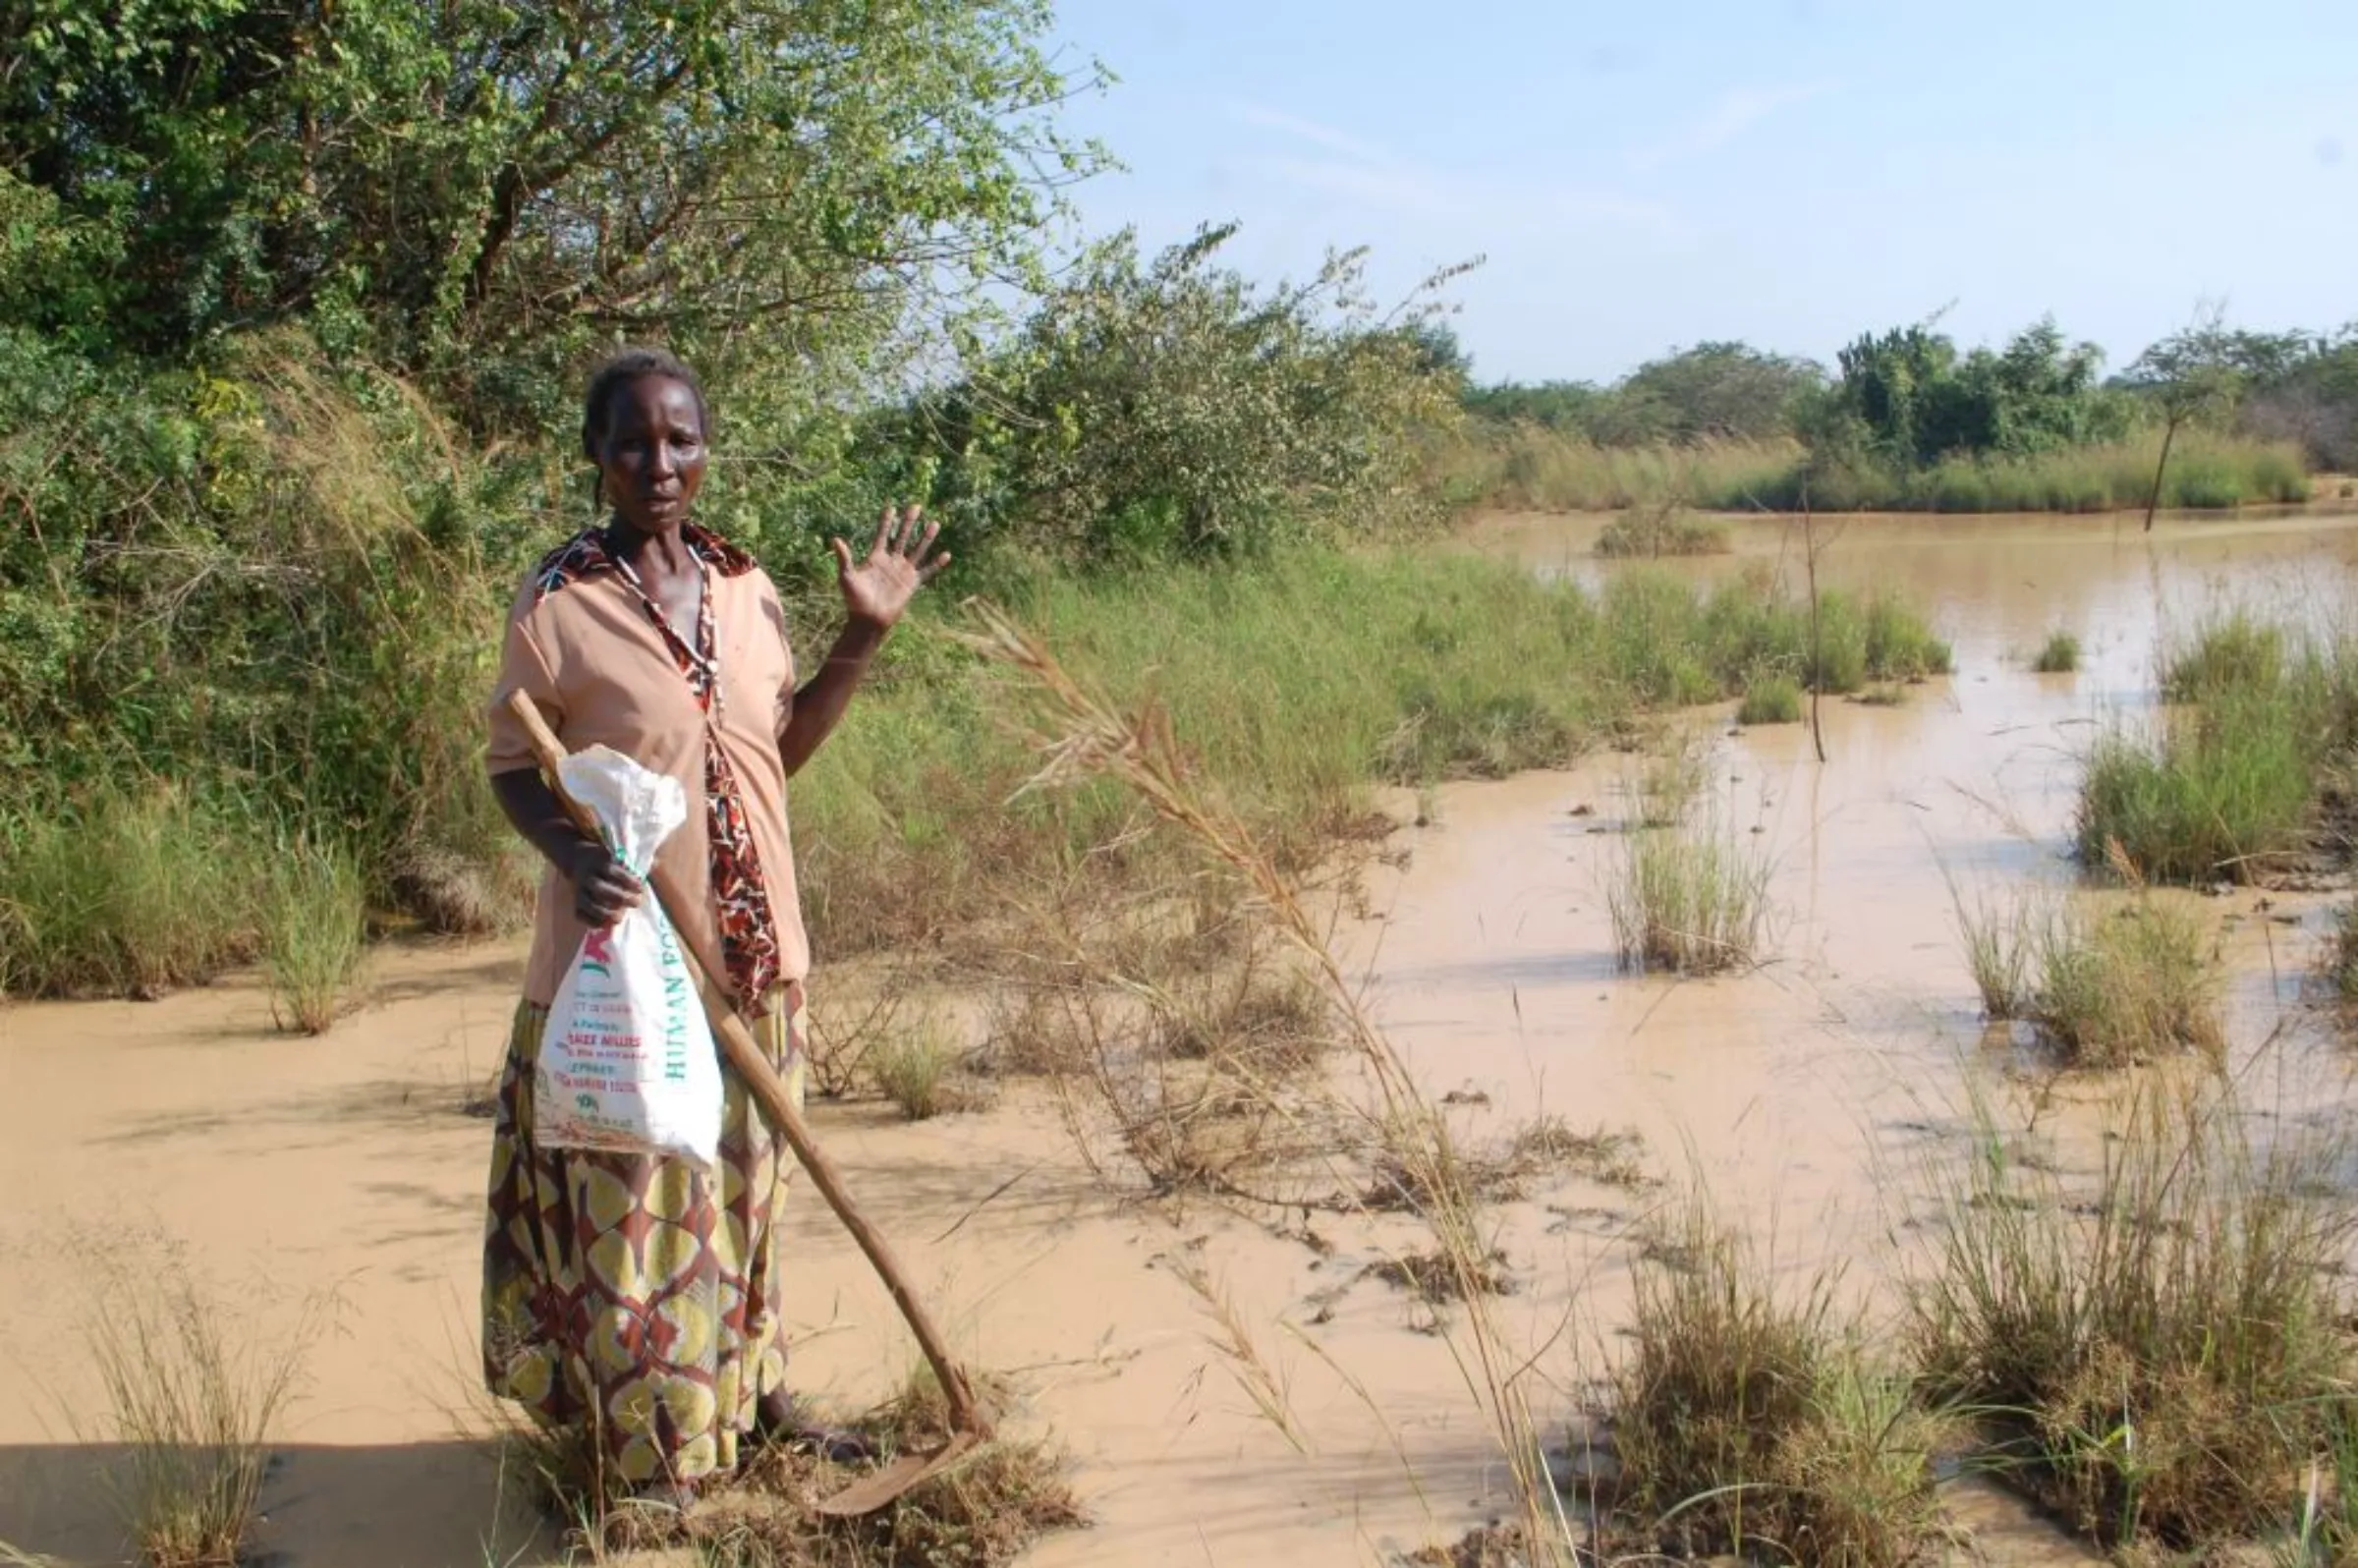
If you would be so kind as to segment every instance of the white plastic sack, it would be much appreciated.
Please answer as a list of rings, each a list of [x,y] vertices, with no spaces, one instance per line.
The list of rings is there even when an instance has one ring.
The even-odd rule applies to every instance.
[[[533,1137],[540,1145],[681,1157],[709,1169],[717,1157],[723,1092],[713,1036],[675,932],[650,894],[608,930],[590,929],[556,993],[538,1053]],[[567,756],[560,769],[565,790],[598,816],[613,854],[635,875],[645,879],[659,844],[686,819],[687,803],[680,783],[603,746]]]

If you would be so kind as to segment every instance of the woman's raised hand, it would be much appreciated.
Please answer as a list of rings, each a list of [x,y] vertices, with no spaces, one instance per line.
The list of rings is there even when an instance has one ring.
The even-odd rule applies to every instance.
[[[922,506],[912,505],[903,510],[886,507],[868,555],[856,564],[849,544],[839,537],[830,541],[838,561],[840,586],[849,616],[887,629],[901,619],[916,591],[950,562],[950,554],[929,555],[938,532],[938,525],[924,519]]]

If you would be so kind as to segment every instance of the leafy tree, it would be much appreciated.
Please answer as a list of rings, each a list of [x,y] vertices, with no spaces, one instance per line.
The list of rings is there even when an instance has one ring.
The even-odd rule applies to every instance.
[[[1613,393],[1587,381],[1553,380],[1535,384],[1507,382],[1469,388],[1464,397],[1465,412],[1477,418],[1503,423],[1530,423],[1560,432],[1594,436],[1595,426]]]
[[[1616,394],[1626,407],[1623,421],[1658,432],[1655,438],[1686,443],[1708,440],[1762,440],[1790,433],[1797,400],[1824,378],[1819,366],[1806,360],[1768,353],[1739,342],[1707,342],[1643,364],[1620,384]]]
[[[1862,337],[1839,353],[1839,377],[1826,402],[1809,412],[1814,434],[1839,435],[1885,462],[1905,467],[1929,466],[1951,454],[2026,457],[2061,448],[2117,439],[2128,430],[2129,407],[2099,384],[2102,354],[2092,343],[2070,344],[2049,318],[2019,332],[2000,352],[1980,349],[1961,358],[1952,340],[1924,323]]]
[[[2195,323],[2150,347],[2130,368],[2128,379],[2146,389],[2163,420],[2163,437],[2144,518],[2144,531],[2152,531],[2171,448],[2180,429],[2193,420],[2229,412],[2251,379],[2244,343],[2223,327],[2218,307],[2202,311]]]
[[[1939,410],[1942,388],[1953,377],[1956,356],[1953,341],[1922,324],[1859,338],[1837,354],[1838,377],[1834,406],[1826,412],[1827,423],[1854,422],[1866,442],[1887,457],[1913,464],[1951,422]]]
[[[43,242],[73,260],[30,288],[13,266],[12,319],[145,352],[179,352],[238,329],[308,314],[330,340],[405,370],[430,370],[485,423],[538,412],[560,370],[614,337],[663,334],[729,379],[823,354],[858,364],[925,301],[939,302],[990,279],[1035,277],[1035,247],[1063,184],[1099,166],[1101,153],[1064,138],[1048,113],[1070,88],[1038,45],[1052,17],[1048,0],[0,0],[0,169],[53,201],[62,230]]]
[[[2240,425],[2253,435],[2299,442],[2309,463],[2320,469],[2346,473],[2358,468],[2358,323],[2331,333],[2228,333],[2223,348],[2244,374],[2246,389],[2238,410]]]

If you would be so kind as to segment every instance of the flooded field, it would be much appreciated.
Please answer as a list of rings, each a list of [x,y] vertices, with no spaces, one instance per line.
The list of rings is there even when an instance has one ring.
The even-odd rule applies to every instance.
[[[1578,1126],[1635,1130],[1652,1173],[1700,1181],[1793,1271],[1839,1259],[1857,1299],[1887,1315],[1887,1283],[1909,1258],[1919,1174],[1959,1139],[1970,1081],[2047,1098],[2057,1127],[2091,1132],[2117,1080],[2050,1077],[2024,1040],[1986,1029],[1957,944],[1950,890],[2070,883],[2066,847],[2082,755],[2098,728],[2154,706],[2156,647],[2226,601],[2319,627],[2338,625],[2358,582],[2358,519],[2306,514],[2214,522],[2028,518],[1849,520],[1820,526],[1824,582],[1907,594],[1954,645],[1956,670],[1887,706],[1827,700],[1822,765],[1802,725],[1730,732],[1725,707],[1684,714],[1719,820],[1770,862],[1768,962],[1711,981],[1628,978],[1617,969],[1605,897],[1639,760],[1605,753],[1569,771],[1449,787],[1397,806],[1404,862],[1370,876],[1371,916],[1342,938],[1383,1027],[1471,1134],[1547,1112]],[[0,1541],[87,1563],[123,1557],[99,1477],[108,1456],[76,1325],[100,1287],[89,1239],[131,1229],[196,1258],[267,1335],[332,1297],[332,1328],[310,1348],[260,1544],[293,1566],[554,1562],[559,1549],[479,1441],[490,1421],[474,1390],[475,1277],[487,1126],[463,1114],[504,1043],[521,948],[389,950],[368,1008],[318,1042],[275,1036],[261,990],[239,982],[156,1004],[34,1005],[0,1010],[0,1152],[9,1189],[0,1241]],[[1075,1154],[1050,1097],[1017,1084],[986,1112],[907,1126],[869,1106],[822,1108],[815,1121],[866,1204],[942,1303],[960,1346],[1023,1389],[1026,1415],[1071,1445],[1095,1528],[1046,1542],[1030,1563],[1376,1563],[1511,1512],[1506,1476],[1450,1345],[1369,1269],[1414,1227],[1348,1217],[1261,1224],[1219,1208],[1113,1204]],[[1495,1210],[1514,1292],[1500,1311],[1567,1418],[1616,1351],[1633,1241],[1658,1192],[1569,1178]],[[2353,1054],[2304,995],[2335,895],[2243,890],[2189,900],[2218,924],[2231,961],[2229,1066],[2259,1115],[2317,1119],[2347,1103]],[[814,1201],[795,1224],[797,1363],[809,1387],[850,1401],[876,1395],[910,1359],[887,1299]],[[1550,573],[1596,577],[1595,520],[1515,516],[1480,524],[1460,543]],[[1977,1490],[1951,1499],[1981,1561],[2028,1565],[2089,1558],[2016,1505]],[[1739,523],[1735,553],[1676,567],[1703,575],[1802,568],[1797,525]],[[1258,1412],[1203,1285],[1240,1327],[1291,1414],[1289,1433]],[[2030,654],[2057,629],[2081,641],[2077,673],[2034,675]]]

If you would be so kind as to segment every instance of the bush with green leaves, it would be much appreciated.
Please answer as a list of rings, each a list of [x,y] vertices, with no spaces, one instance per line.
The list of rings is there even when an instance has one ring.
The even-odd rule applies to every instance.
[[[1410,300],[1405,326],[1378,310],[1363,289],[1364,252],[1337,253],[1309,283],[1263,288],[1216,261],[1234,227],[1208,229],[1148,261],[1128,232],[1092,250],[1072,275],[1047,294],[1015,336],[956,386],[919,400],[872,431],[885,464],[897,448],[913,487],[927,488],[968,538],[1110,564],[1256,553],[1286,537],[1339,531],[1368,533],[1438,516],[1421,476],[1421,445],[1455,419],[1458,374],[1430,352],[1421,308],[1432,283]]]
[[[1053,110],[1074,86],[1042,46],[1053,16],[1047,0],[806,0],[792,6],[702,0],[666,5],[348,0],[330,7],[249,0],[163,0],[111,13],[69,0],[15,0],[0,34],[0,215],[31,219],[28,264],[0,263],[0,302],[10,319],[79,348],[181,356],[256,325],[307,321],[337,350],[428,377],[480,429],[563,425],[580,363],[620,338],[659,334],[689,353],[770,431],[779,407],[821,401],[916,315],[937,315],[981,279],[1038,277],[1039,237],[1064,185],[1104,160],[1058,126]]]

